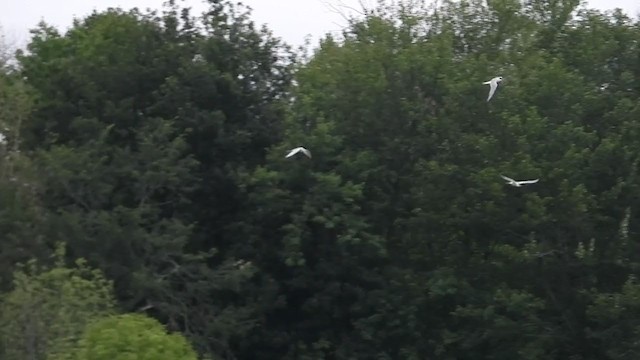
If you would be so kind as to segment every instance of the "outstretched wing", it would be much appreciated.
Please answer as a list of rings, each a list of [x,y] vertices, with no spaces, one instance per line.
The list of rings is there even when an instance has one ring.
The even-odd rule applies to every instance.
[[[519,184],[531,184],[536,183],[540,180],[539,179],[535,179],[533,180],[528,180],[522,181],[518,181]]]
[[[300,148],[303,153],[308,157],[311,158],[312,156],[311,157],[311,153],[308,149],[304,148]]]
[[[491,99],[495,92],[498,86],[498,83],[495,81],[490,81],[490,91],[487,100],[487,102]]]
[[[515,180],[510,178],[503,175],[499,175],[505,180],[511,182],[515,182]]]
[[[295,148],[291,150],[290,151],[285,157],[286,158],[288,158],[296,154],[300,151],[301,151],[301,148],[299,147],[297,148]]]

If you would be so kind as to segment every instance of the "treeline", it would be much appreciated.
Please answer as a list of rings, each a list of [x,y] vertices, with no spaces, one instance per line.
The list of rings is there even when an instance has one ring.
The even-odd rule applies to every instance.
[[[65,34],[43,23],[33,30],[28,49],[1,63],[0,88],[0,292],[0,359],[57,360],[140,359],[466,359],[640,359],[640,183],[640,23],[619,11],[604,13],[579,6],[578,0],[465,0],[424,7],[417,2],[384,3],[351,20],[340,38],[327,35],[310,54],[291,48],[254,23],[245,8],[224,0],[208,0],[209,10],[198,16],[170,0],[160,12],[112,9],[77,20]],[[519,179],[541,178],[538,183],[519,188],[506,185],[499,174]],[[496,76],[505,78],[489,103],[484,82]],[[311,150],[312,157],[284,155],[299,145]]]

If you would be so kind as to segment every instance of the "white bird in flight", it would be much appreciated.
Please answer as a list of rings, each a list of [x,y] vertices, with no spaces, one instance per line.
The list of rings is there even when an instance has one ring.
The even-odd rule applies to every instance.
[[[303,147],[296,147],[298,148],[291,149],[289,153],[286,156],[286,158],[288,158],[300,152],[304,153],[307,157],[311,158],[311,152],[307,149]]]
[[[521,181],[517,181],[508,177],[504,176],[505,175],[500,175],[503,179],[507,181],[507,184],[511,185],[515,187],[520,187],[524,184],[531,184],[536,183],[540,180],[538,179]]]
[[[490,91],[487,100],[487,102],[491,99],[495,92],[498,86],[498,82],[499,83],[504,79],[500,76],[496,77],[495,77],[488,81],[484,82],[483,83],[483,84],[488,85],[490,85]]]

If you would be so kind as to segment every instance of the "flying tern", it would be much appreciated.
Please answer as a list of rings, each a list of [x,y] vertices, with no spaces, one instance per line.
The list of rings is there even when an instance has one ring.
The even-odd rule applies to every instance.
[[[511,178],[507,177],[503,175],[500,175],[503,179],[507,181],[507,185],[508,184],[515,187],[520,187],[523,185],[536,183],[540,180],[538,179],[531,180],[517,181]]]
[[[307,149],[303,147],[296,147],[298,148],[291,149],[289,153],[284,157],[288,158],[291,157],[300,152],[301,152],[308,157],[311,158],[311,152]]]
[[[499,83],[503,80],[502,76],[497,76],[499,77],[495,77],[488,81],[484,82],[483,83],[483,84],[488,85],[490,85],[490,91],[487,100],[487,102],[492,98],[497,88]]]

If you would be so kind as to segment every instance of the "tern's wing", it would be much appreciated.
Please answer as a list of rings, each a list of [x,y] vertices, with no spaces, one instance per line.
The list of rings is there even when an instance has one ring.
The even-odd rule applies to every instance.
[[[303,153],[308,157],[311,158],[311,153],[308,149],[301,147],[303,148],[300,148]]]
[[[510,178],[503,175],[499,175],[505,180],[511,182],[515,182],[515,180]]]
[[[291,150],[290,151],[286,156],[286,158],[288,158],[294,155],[300,151],[302,149],[299,147],[297,148],[295,148]]]
[[[486,85],[491,83],[491,79],[490,81],[489,81],[484,82],[482,83]]]
[[[536,179],[532,180],[528,180],[522,181],[518,181],[518,183],[523,184],[529,184],[536,183],[540,180],[539,179]]]
[[[490,84],[490,91],[487,100],[487,102],[491,99],[495,92],[497,88],[498,84],[496,81],[491,81]]]

